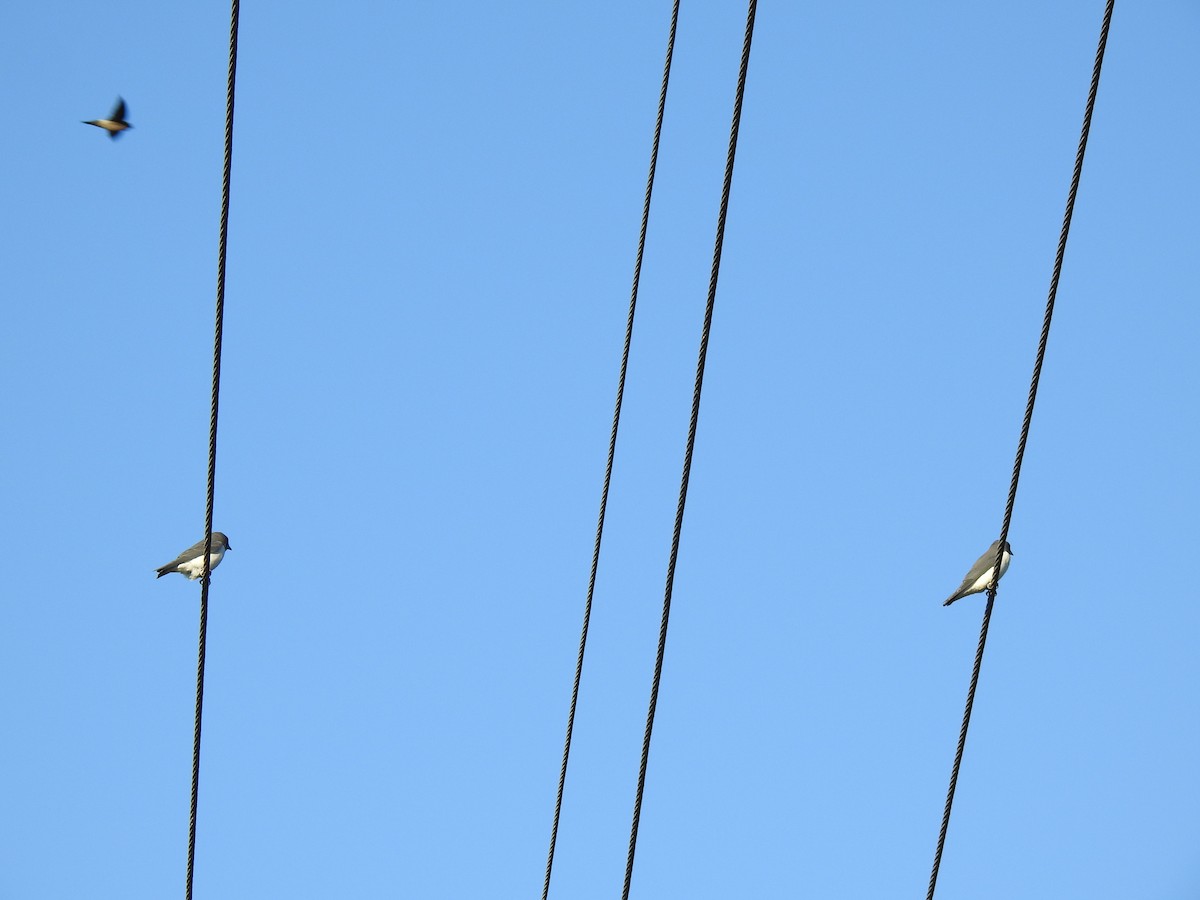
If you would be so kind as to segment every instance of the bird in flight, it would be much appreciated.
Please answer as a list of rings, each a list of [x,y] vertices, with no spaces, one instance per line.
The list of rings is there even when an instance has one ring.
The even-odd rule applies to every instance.
[[[103,128],[114,141],[120,133],[133,127],[125,120],[126,112],[126,105],[123,99],[118,97],[117,104],[108,118],[86,121],[82,124],[88,124]]]
[[[205,541],[203,539],[181,553],[173,560],[157,569],[157,577],[160,578],[169,573],[177,572],[184,575],[190,580],[197,580],[203,576]],[[231,549],[227,536],[220,532],[213,532],[210,557],[210,572],[220,564],[226,551]]]
[[[964,578],[957,591],[944,601],[944,606],[948,606],[957,600],[969,595],[986,591],[997,579],[995,575],[995,562],[1000,542],[997,540],[992,543],[986,552],[977,559]],[[1012,553],[1011,546],[1006,540],[1000,566],[1000,578],[1008,571]]]

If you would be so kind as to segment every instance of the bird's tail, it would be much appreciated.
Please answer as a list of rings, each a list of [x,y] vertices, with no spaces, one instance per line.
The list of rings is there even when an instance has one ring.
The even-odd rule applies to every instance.
[[[160,578],[169,573],[169,566],[165,566],[156,570],[157,573],[156,578]]]
[[[950,597],[944,601],[943,606],[948,606],[952,604],[956,601],[961,599],[961,595],[955,594]]]

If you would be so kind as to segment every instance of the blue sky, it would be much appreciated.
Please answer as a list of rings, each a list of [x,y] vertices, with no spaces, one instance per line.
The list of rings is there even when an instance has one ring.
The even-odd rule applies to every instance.
[[[242,10],[216,517],[234,547],[212,581],[196,897],[527,897],[539,894],[597,507],[670,3],[246,4]],[[998,532],[1104,3],[1006,4],[762,4],[759,10],[633,887],[634,897],[920,897],[928,878],[983,602],[940,603]],[[161,898],[183,890],[199,585],[152,572],[202,533],[228,7],[122,1],[14,5],[0,34],[0,63],[10,85],[5,254],[2,633],[0,898]],[[1011,535],[1015,557],[998,599],[938,889],[945,898],[1192,898],[1200,888],[1195,560],[1198,225],[1197,6],[1179,1],[1118,4]],[[552,897],[619,897],[745,11],[742,3],[684,3]],[[116,142],[78,122],[106,114],[121,93],[135,129]]]

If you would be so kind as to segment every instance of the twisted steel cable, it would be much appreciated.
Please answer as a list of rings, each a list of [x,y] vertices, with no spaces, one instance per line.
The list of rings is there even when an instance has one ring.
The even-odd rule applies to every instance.
[[[568,716],[542,893],[542,900],[548,898],[562,806],[565,781],[571,746],[586,644],[588,634],[608,499],[627,372],[654,183],[670,73],[676,34],[680,1],[675,0],[672,11],[643,207],[618,383],[589,578]]]
[[[205,546],[201,592],[196,691],[186,882],[186,899],[192,900],[193,890],[205,662],[215,487],[218,414],[222,346],[228,225],[238,28],[240,5],[239,0],[232,0],[225,128],[224,159],[215,317],[214,343],[205,525]]]
[[[1114,4],[1114,0],[1107,0],[1077,152],[1051,279],[1047,303],[1005,509],[994,571],[999,572],[1001,559],[1008,537],[1016,495],[1050,329],[1061,271],[1085,154]],[[995,581],[989,588],[975,659],[931,873],[926,900],[933,900],[978,680],[997,588]]]
[[[662,672],[674,580],[697,428],[704,372],[713,315],[738,136],[757,4],[756,0],[749,0],[747,18],[722,191],[704,321],[698,357],[690,420],[667,574],[654,674],[642,746],[636,793],[622,894],[622,900],[628,900],[630,890],[648,763],[648,757]]]

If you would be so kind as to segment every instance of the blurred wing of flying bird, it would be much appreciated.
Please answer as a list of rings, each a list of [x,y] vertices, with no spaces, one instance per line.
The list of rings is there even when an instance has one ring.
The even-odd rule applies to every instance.
[[[116,105],[108,118],[84,121],[83,124],[89,124],[104,129],[112,139],[116,139],[120,133],[133,127],[126,120],[126,104],[122,98],[118,97]]]

